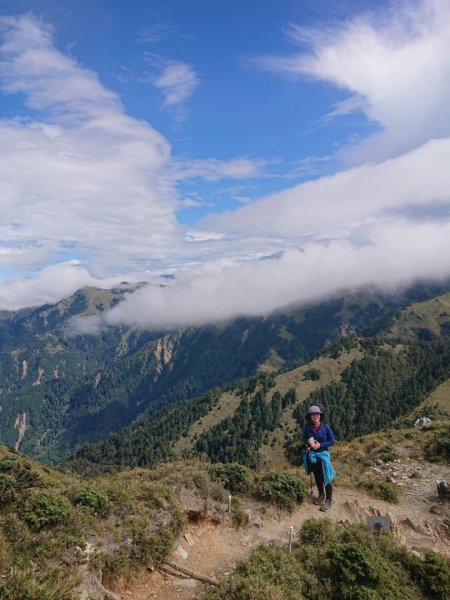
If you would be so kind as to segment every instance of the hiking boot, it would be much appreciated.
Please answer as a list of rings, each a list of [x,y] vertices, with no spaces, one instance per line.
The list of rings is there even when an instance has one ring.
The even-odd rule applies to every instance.
[[[327,498],[324,503],[320,508],[319,510],[325,512],[329,510],[331,508],[332,504],[332,500],[331,498]]]
[[[313,503],[317,505],[322,505],[325,500],[325,494],[323,493],[319,495],[313,499]]]

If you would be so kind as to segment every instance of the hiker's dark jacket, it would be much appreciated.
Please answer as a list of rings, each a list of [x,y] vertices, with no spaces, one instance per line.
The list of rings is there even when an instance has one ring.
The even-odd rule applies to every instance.
[[[303,436],[303,440],[306,444],[308,439],[312,437],[321,444],[320,449],[323,450],[327,450],[336,443],[335,437],[331,428],[327,423],[321,423],[318,431],[314,433],[312,430],[312,423],[308,420],[304,429]]]

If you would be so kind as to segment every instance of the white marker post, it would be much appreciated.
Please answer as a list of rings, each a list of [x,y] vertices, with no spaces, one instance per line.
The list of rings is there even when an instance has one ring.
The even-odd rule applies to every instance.
[[[232,497],[230,494],[228,497],[228,513],[231,518],[231,509]]]
[[[292,548],[293,532],[293,527],[292,525],[289,529],[289,543],[288,550],[290,554],[292,552]]]

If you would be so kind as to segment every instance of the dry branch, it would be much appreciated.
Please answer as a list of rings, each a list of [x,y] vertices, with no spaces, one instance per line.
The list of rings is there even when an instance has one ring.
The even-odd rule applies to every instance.
[[[205,575],[201,574],[195,572],[180,566],[173,562],[166,561],[161,565],[170,567],[176,571],[193,579],[216,586],[219,585],[217,581]],[[165,569],[164,568],[164,572],[171,572]],[[177,574],[171,573],[173,575]]]

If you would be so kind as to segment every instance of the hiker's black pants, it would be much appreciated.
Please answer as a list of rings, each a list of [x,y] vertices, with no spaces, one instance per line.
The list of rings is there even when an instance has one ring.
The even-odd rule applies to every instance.
[[[319,494],[325,493],[328,500],[332,498],[332,483],[325,485],[323,470],[323,465],[321,460],[317,458],[317,462],[311,463],[311,467]]]

